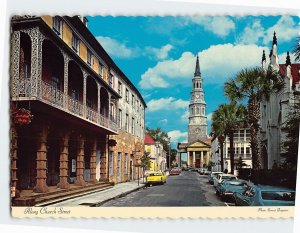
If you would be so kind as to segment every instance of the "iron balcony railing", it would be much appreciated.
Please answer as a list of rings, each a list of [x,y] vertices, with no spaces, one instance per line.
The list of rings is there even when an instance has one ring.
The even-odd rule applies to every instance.
[[[117,133],[118,128],[116,119],[113,116],[107,117],[101,114],[94,109],[88,106],[84,106],[82,102],[66,94],[58,88],[57,88],[50,84],[44,81],[41,81],[41,90],[39,90],[37,96],[31,92],[31,88],[32,84],[29,79],[19,79],[16,91],[18,92],[13,94],[16,101],[19,98],[35,98],[52,106],[55,107],[91,122],[103,127],[107,128]]]

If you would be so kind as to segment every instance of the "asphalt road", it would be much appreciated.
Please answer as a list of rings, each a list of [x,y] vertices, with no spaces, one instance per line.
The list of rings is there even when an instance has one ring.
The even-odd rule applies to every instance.
[[[163,206],[225,206],[225,204],[219,200],[215,193],[214,187],[208,184],[206,176],[202,176],[195,172],[189,172],[183,171],[180,175],[176,176],[169,176],[167,179],[167,183],[163,185],[153,185],[153,186],[144,188],[120,198],[114,199],[103,204],[100,206],[118,206],[123,207],[140,206],[144,207]]]

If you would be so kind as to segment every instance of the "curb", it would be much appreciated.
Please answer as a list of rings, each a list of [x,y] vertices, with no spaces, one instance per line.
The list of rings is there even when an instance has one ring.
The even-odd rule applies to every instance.
[[[90,207],[98,207],[111,200],[126,196],[127,195],[138,190],[146,187],[145,183],[144,185],[143,183],[142,185],[138,187],[133,189],[119,194],[113,197],[111,197],[105,200],[91,204],[91,205],[88,206]]]

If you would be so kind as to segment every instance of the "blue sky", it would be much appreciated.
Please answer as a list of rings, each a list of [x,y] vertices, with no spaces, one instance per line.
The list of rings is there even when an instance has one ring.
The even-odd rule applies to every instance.
[[[206,113],[208,117],[209,133],[211,113],[222,103],[228,102],[223,93],[224,82],[233,77],[241,69],[247,67],[260,66],[263,48],[269,55],[274,29],[277,34],[279,59],[280,63],[285,63],[286,52],[292,50],[299,32],[299,18],[289,16],[261,16],[233,17],[218,16],[214,17],[206,16],[168,17],[126,17],[98,16],[96,17],[88,17],[88,27],[103,47],[142,94],[148,106],[145,121],[147,127],[154,128],[160,127],[171,136],[174,145],[187,140],[188,114],[188,107],[192,85],[192,80],[195,67],[196,55],[199,53],[200,67],[204,83],[205,99],[207,106]]]

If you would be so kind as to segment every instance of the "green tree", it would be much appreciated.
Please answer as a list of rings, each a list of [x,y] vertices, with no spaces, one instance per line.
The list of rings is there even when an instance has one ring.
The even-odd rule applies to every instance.
[[[168,134],[161,129],[162,128],[151,129],[148,127],[146,127],[146,133],[148,133],[155,141],[160,143],[163,145],[163,149],[167,152],[167,161],[168,167],[170,167],[169,160],[169,142],[169,138]],[[171,149],[171,159],[170,159],[171,164],[176,159],[177,151],[176,149]]]
[[[219,106],[217,110],[213,113],[212,118],[212,129],[214,133],[215,136],[220,136],[225,135],[229,137],[230,145],[230,160],[231,169],[230,171],[232,175],[234,172],[234,143],[233,139],[234,135],[234,131],[240,128],[245,126],[245,119],[247,115],[247,112],[246,107],[240,104],[237,104],[237,102],[232,102],[229,104],[223,104]]]
[[[295,170],[297,166],[298,144],[299,146],[299,134],[300,114],[300,102],[296,103],[292,106],[287,119],[283,128],[283,129],[286,133],[286,139],[283,143],[282,146],[282,150],[283,148],[281,155],[284,159],[284,163],[283,164],[286,168]]]
[[[300,38],[299,36],[296,40],[296,42],[294,48],[292,52],[293,52],[295,56],[295,60],[298,61],[300,61]]]
[[[270,69],[266,71],[258,67],[247,69],[241,70],[236,76],[235,78],[225,83],[224,91],[226,96],[231,100],[240,101],[246,100],[248,102],[247,104],[248,114],[247,121],[250,128],[250,141],[252,152],[252,165],[254,170],[263,168],[263,160],[260,150],[259,130],[260,126],[259,124],[260,114],[260,101],[264,99],[264,98],[268,100],[272,92],[276,92],[280,90],[284,87],[284,83],[282,78],[279,73]]]
[[[150,165],[150,157],[149,153],[145,152],[142,157],[141,160],[141,165],[145,171],[146,168],[147,169],[149,169]]]

